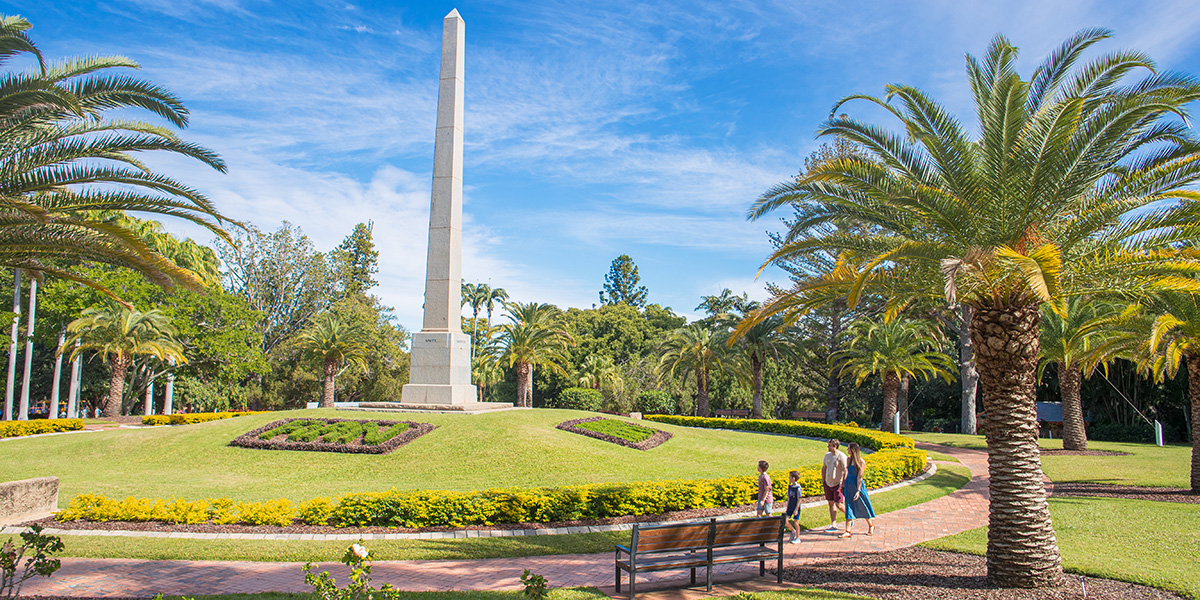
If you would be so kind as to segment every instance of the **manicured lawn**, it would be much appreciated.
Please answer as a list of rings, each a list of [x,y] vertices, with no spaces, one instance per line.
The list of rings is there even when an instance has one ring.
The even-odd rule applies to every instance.
[[[1057,482],[1091,482],[1119,485],[1190,488],[1190,471],[1191,447],[1183,445],[1171,445],[1160,448],[1152,444],[1137,444],[1095,441],[1089,441],[1088,449],[1124,452],[1129,456],[1104,456],[1046,455],[1042,456],[1043,470],[1050,479]],[[918,441],[957,447],[987,450],[983,437],[955,434],[914,433],[910,436]],[[1048,449],[1061,449],[1061,440],[1039,439],[1040,447]]]
[[[265,561],[328,561],[340,555],[349,543],[342,541],[199,540],[185,539],[64,535],[65,556],[96,558],[117,557],[162,560],[242,560]],[[629,543],[629,532],[448,540],[373,540],[366,543],[379,560],[400,560],[469,559],[608,552],[618,543]],[[958,465],[942,465],[934,476],[919,483],[876,495],[871,498],[878,514],[925,502],[957,490],[969,480],[969,470]],[[802,511],[802,524],[811,528],[827,525],[827,510],[823,507]]]
[[[576,427],[598,433],[605,434],[634,443],[638,443],[647,440],[655,434],[654,429],[615,419],[604,419],[604,420],[580,423],[576,424]]]
[[[1098,577],[1123,580],[1175,591],[1193,598],[1200,598],[1200,570],[1195,562],[1200,555],[1200,512],[1196,505],[1121,499],[1093,498],[1050,498],[1050,509],[1065,567],[1068,571]],[[981,528],[922,544],[928,547],[983,555],[985,551],[987,528]]]
[[[822,442],[734,431],[685,428],[662,424],[654,425],[675,435],[669,443],[645,452],[555,429],[557,423],[590,414],[576,411],[536,409],[476,415],[405,414],[401,417],[436,424],[438,429],[385,456],[249,449],[226,446],[231,439],[277,419],[292,417],[397,418],[397,414],[316,410],[277,412],[184,426],[118,430],[8,441],[0,465],[0,477],[10,480],[49,475],[60,477],[60,507],[81,492],[99,493],[112,497],[179,497],[189,499],[227,496],[236,500],[257,501],[279,498],[302,501],[321,496],[336,497],[349,492],[384,491],[392,488],[466,490],[500,487],[530,487],[622,481],[711,478],[743,474],[753,476],[758,459],[766,459],[781,469],[818,464],[825,450]]]

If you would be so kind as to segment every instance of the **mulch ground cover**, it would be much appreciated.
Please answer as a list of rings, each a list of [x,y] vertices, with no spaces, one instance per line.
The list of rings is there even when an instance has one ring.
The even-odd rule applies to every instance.
[[[1180,489],[1149,487],[1140,487],[1093,483],[1055,483],[1053,496],[1096,497],[1116,498],[1197,504],[1200,504],[1200,494],[1193,494],[1189,489]]]
[[[673,438],[671,433],[640,425],[634,425],[656,432],[648,438],[640,442],[635,442],[611,435],[579,427],[578,424],[607,420],[603,417],[590,417],[570,420],[560,423],[555,427],[558,429],[639,450],[648,450],[658,446]]]
[[[888,552],[852,555],[845,558],[784,569],[785,580],[823,589],[888,600],[1070,600],[1086,598],[1090,600],[1185,600],[1182,596],[1148,587],[1117,581],[1067,574],[1065,583],[1061,587],[1032,590],[1028,589],[990,589],[986,583],[986,559],[980,556],[938,551],[917,546]]]

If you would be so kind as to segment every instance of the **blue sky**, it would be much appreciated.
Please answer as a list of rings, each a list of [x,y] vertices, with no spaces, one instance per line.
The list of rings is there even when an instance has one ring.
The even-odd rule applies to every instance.
[[[379,294],[409,329],[420,329],[441,20],[454,7],[466,21],[464,277],[506,288],[515,299],[591,307],[613,257],[631,254],[654,301],[691,316],[700,296],[728,287],[762,299],[764,282],[784,279],[775,269],[755,282],[755,273],[770,249],[765,233],[776,221],[746,222],[748,204],[767,187],[795,174],[818,142],[813,133],[836,99],[852,93],[878,93],[890,82],[915,84],[929,91],[965,118],[969,113],[962,54],[982,53],[991,36],[1001,31],[1022,48],[1023,74],[1070,34],[1086,26],[1112,27],[1117,35],[1099,49],[1133,48],[1147,51],[1164,68],[1200,74],[1200,2],[959,1],[785,2],[728,0],[715,2],[395,2],[251,0],[0,0],[0,10],[30,19],[34,38],[48,57],[120,53],[141,62],[146,77],[180,94],[194,115],[186,137],[218,151],[231,165],[226,176],[183,161],[157,159],[156,165],[205,191],[229,215],[269,230],[285,219],[300,225],[322,250],[333,247],[360,221],[373,220],[381,267]],[[211,236],[174,222],[168,227],[206,242]],[[844,110],[892,125],[862,104]]]

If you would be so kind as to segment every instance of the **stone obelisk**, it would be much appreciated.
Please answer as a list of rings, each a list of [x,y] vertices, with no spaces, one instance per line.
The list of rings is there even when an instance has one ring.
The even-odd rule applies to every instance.
[[[423,327],[412,339],[410,383],[403,387],[401,402],[407,405],[460,405],[477,403],[476,388],[471,384],[470,337],[461,331],[461,257],[462,223],[464,22],[456,9],[444,17],[428,247]]]

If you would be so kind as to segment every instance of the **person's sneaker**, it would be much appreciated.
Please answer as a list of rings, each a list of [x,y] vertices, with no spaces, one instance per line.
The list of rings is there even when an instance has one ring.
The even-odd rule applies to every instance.
[[[825,531],[830,532],[834,532],[838,531],[836,524],[832,523],[826,528],[825,527]]]
[[[789,541],[790,544],[797,544],[801,543],[801,541],[799,537],[795,537]]]

